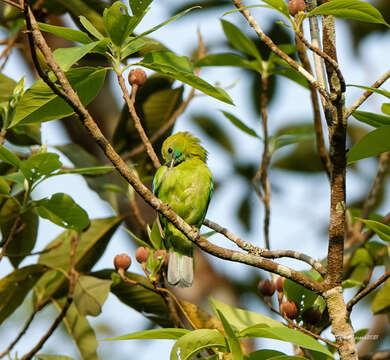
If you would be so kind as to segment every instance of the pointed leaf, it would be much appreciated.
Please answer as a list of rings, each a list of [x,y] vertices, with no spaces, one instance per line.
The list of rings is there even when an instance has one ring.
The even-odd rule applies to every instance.
[[[382,153],[390,150],[390,144],[389,140],[390,136],[390,125],[385,125],[387,126],[382,126],[364,136],[359,142],[355,144],[349,152],[348,151],[347,159],[348,165],[356,161],[366,158],[378,155]]]
[[[225,117],[231,121],[231,123],[244,132],[251,136],[261,139],[261,137],[251,128],[246,125],[239,119],[237,117],[230,113],[225,111],[221,111]]]
[[[206,94],[229,104],[233,104],[232,100],[226,92],[222,89],[211,85],[193,74],[193,68],[189,60],[184,56],[179,56],[169,51],[152,51],[147,54],[142,61],[137,64],[166,75],[183,82],[201,91]]]
[[[13,166],[17,168],[19,168],[21,164],[21,162],[19,158],[9,150],[7,148],[0,144],[0,160]]]
[[[39,153],[30,157],[24,162],[20,166],[22,172],[25,177],[31,184],[45,176],[46,176],[59,169],[63,165],[59,159],[59,155],[54,153]]]
[[[240,337],[261,337],[274,339],[283,341],[295,344],[304,348],[318,352],[326,355],[332,357],[332,355],[327,348],[322,345],[310,336],[303,333],[297,330],[295,330],[285,327],[265,327],[261,324],[259,325],[255,325],[241,331],[240,333]]]
[[[386,90],[378,88],[368,87],[367,86],[355,85],[350,84],[346,86],[348,86],[360,88],[365,90],[379,94],[384,96],[390,99],[390,92]]]
[[[390,226],[389,226],[377,221],[364,219],[360,219],[365,225],[376,233],[383,241],[390,242]]]
[[[26,296],[37,281],[47,269],[45,266],[35,264],[37,265],[31,265],[15,270],[4,278],[0,279],[0,324],[14,312],[23,302]]]
[[[103,40],[104,38],[104,37],[99,31],[87,18],[83,16],[79,16],[79,19],[81,23],[87,31],[95,37],[100,40]]]
[[[3,102],[8,102],[9,98],[13,93],[13,91],[17,83],[12,79],[0,72],[0,103]]]
[[[0,180],[0,195],[7,195],[9,194],[11,189],[8,183],[5,179],[6,178],[1,177]]]
[[[34,357],[38,360],[74,360],[73,358],[66,356],[59,355],[45,354],[38,354]]]
[[[299,85],[307,89],[309,89],[309,84],[307,80],[304,76],[294,69],[289,67],[286,67],[282,68],[278,68],[273,70],[272,73],[278,75],[282,76],[289,79],[293,81]]]
[[[221,311],[217,310],[217,314],[223,325],[226,334],[227,340],[229,347],[229,349],[233,359],[238,360],[242,360],[244,359],[241,347],[241,345],[234,331],[225,317]]]
[[[42,80],[38,80],[26,91],[16,108],[16,112],[13,120],[10,126],[12,127],[18,124],[23,124],[48,121],[68,116],[74,113],[73,109],[62,99],[55,95],[52,91]],[[83,67],[69,70],[66,75],[73,88],[78,94],[83,104],[86,105],[95,98],[104,82],[105,76],[108,69],[103,69],[91,67]]]
[[[105,339],[110,341],[115,340],[124,340],[145,339],[162,339],[175,340],[179,339],[183,336],[191,332],[190,330],[178,328],[166,328],[164,329],[155,329],[137,332],[132,333],[111,338]]]
[[[101,313],[101,309],[109,293],[112,281],[110,280],[104,280],[91,276],[81,275],[77,280],[74,291],[74,301],[80,315],[84,316],[88,315],[95,316],[99,315]]]
[[[39,29],[42,31],[50,33],[68,40],[79,43],[86,44],[91,43],[92,41],[86,33],[81,31],[66,27],[56,26],[48,24],[42,23],[38,23]]]
[[[261,56],[254,42],[247,36],[235,25],[225,20],[221,20],[223,30],[226,36],[234,47],[238,50],[257,59],[258,61],[262,60]]]
[[[374,314],[384,313],[388,313],[390,310],[390,279],[387,279],[384,284],[379,290],[376,294],[374,299],[373,300],[371,305],[371,309]]]
[[[232,53],[221,53],[219,54],[213,54],[205,56],[194,64],[194,67],[217,66],[230,66],[247,68],[252,70],[256,70],[260,67],[257,62],[253,61],[249,61],[243,57],[239,55]]]
[[[63,321],[70,336],[72,337],[83,360],[98,360],[97,351],[98,344],[95,333],[93,329],[89,323],[86,317],[82,316],[79,314],[75,305],[71,304],[69,308]],[[58,310],[60,312],[66,300],[62,299],[57,301],[53,301]]]
[[[129,0],[129,4],[133,15],[137,17],[142,15],[147,8],[151,3],[154,0]]]
[[[308,13],[307,16],[320,15],[318,14],[329,15],[333,15],[340,18],[351,19],[364,22],[374,23],[378,23],[383,24],[390,27],[390,25],[386,22],[381,14],[375,7],[368,3],[363,1],[355,0],[335,0],[322,4],[317,7],[313,10]]]
[[[100,175],[108,173],[116,169],[112,166],[97,166],[95,167],[77,168],[71,169],[67,169],[61,170],[57,172],[54,174],[55,176],[59,175],[74,174],[88,175],[89,176],[96,175]]]
[[[132,17],[128,15],[127,8],[120,1],[116,1],[111,7],[105,9],[103,15],[104,26],[106,31],[114,44],[120,47],[124,41],[129,35],[131,30],[130,27],[132,21]]]
[[[289,12],[288,8],[286,4],[283,0],[261,0],[266,3],[272,8],[276,10],[289,19]]]
[[[68,229],[72,229],[80,232],[86,228],[89,224],[88,214],[68,195],[63,193],[56,193],[49,199],[44,199],[34,202],[39,215],[44,218],[49,220],[57,225]]]
[[[274,350],[265,349],[263,350],[254,351],[248,355],[248,360],[265,360],[273,358],[277,356],[281,356],[285,355],[285,354],[279,351]]]
[[[357,120],[372,126],[377,127],[375,128],[385,125],[390,125],[390,117],[373,113],[362,111],[354,111],[352,114]]]

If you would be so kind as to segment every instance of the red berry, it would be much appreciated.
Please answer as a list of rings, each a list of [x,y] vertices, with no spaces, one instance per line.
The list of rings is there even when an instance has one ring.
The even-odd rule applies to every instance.
[[[135,257],[137,261],[137,262],[141,264],[146,262],[148,258],[150,253],[150,249],[146,247],[138,247],[135,253]]]
[[[274,294],[275,290],[275,285],[273,281],[268,279],[263,279],[263,280],[259,282],[258,287],[259,292],[264,296],[271,296]]]
[[[305,1],[303,0],[291,0],[288,2],[288,6],[289,12],[292,16],[294,16],[299,13],[297,12],[304,11],[305,11]]]
[[[285,278],[283,277],[279,277],[276,281],[276,287],[277,291],[282,293],[283,291],[284,282]]]
[[[281,314],[285,316],[290,319],[295,319],[297,318],[299,314],[299,310],[295,302],[291,301],[286,301],[288,302],[282,302],[280,305],[280,310]]]
[[[114,259],[114,265],[117,271],[121,269],[126,270],[130,267],[131,263],[131,259],[127,254],[121,253],[123,254],[116,255]]]
[[[147,75],[146,75],[145,71],[139,68],[138,68],[131,70],[128,77],[128,82],[129,80],[130,85],[136,85],[140,86],[144,85],[147,79]]]

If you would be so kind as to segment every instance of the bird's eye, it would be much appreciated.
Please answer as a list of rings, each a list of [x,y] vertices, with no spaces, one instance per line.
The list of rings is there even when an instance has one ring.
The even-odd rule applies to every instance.
[[[168,148],[168,153],[172,153],[173,152],[172,148]]]

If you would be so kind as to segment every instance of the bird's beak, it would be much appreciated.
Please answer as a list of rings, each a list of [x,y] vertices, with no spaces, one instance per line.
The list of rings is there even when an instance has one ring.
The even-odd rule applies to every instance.
[[[173,155],[169,163],[169,168],[171,168],[175,165],[174,164],[175,159]]]

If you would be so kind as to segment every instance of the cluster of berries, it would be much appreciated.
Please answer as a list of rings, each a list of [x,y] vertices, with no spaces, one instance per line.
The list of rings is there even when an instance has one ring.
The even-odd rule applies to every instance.
[[[121,269],[126,270],[130,267],[132,260],[127,254],[123,253],[122,254],[116,255],[114,259],[114,265],[117,270]],[[135,257],[138,263],[145,264],[150,254],[150,249],[146,247],[138,247],[135,253]],[[154,252],[154,258],[157,259],[163,256],[164,258],[164,265],[166,266],[168,262],[168,252],[165,250],[158,250]]]

